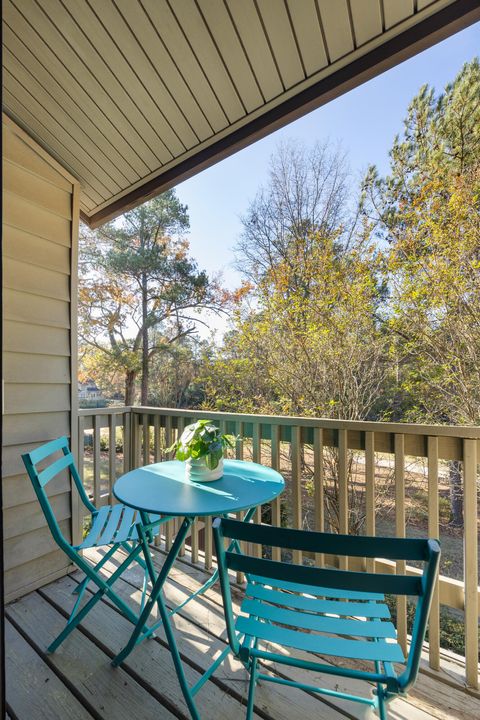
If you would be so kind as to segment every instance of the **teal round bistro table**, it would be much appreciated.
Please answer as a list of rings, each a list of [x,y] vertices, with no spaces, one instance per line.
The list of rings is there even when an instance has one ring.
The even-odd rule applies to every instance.
[[[118,479],[113,488],[114,495],[121,503],[148,514],[183,517],[183,522],[167,555],[161,570],[156,577],[145,533],[141,524],[137,526],[144,549],[145,559],[152,584],[152,590],[127,645],[112,661],[113,665],[119,665],[140,641],[152,634],[159,625],[163,625],[184,697],[194,720],[200,720],[194,701],[194,696],[223,660],[229,649],[229,645],[192,688],[188,686],[169,617],[194,597],[203,592],[215,582],[218,576],[218,571],[195,593],[170,613],[166,608],[163,596],[163,586],[196,517],[223,516],[246,509],[244,521],[249,522],[258,506],[270,502],[280,495],[284,488],[284,481],[281,475],[273,469],[255,463],[238,460],[224,460],[224,474],[220,479],[209,482],[196,482],[185,478],[185,463],[178,461],[161,462],[133,470]],[[147,627],[148,618],[157,603],[161,619],[154,627]],[[235,540],[229,549],[236,545]]]

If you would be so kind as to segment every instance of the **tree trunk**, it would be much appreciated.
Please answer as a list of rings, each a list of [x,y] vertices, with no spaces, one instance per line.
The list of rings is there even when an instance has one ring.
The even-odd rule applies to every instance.
[[[459,461],[455,460],[449,462],[449,473],[450,499],[452,516],[451,525],[459,528],[463,527],[463,490],[461,470],[461,464]]]
[[[145,407],[148,403],[149,379],[149,358],[148,335],[148,324],[147,326],[148,313],[147,279],[145,274],[143,274],[142,279],[142,368],[141,391],[141,405]]]
[[[135,399],[135,387],[136,371],[132,370],[128,370],[126,374],[125,379],[125,406],[133,406]]]

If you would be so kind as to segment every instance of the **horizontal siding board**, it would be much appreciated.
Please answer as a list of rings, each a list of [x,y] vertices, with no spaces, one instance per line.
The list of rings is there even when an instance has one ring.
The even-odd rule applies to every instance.
[[[3,240],[3,254],[14,259],[30,263],[66,274],[69,274],[70,260],[70,248],[62,244],[60,245],[45,238],[27,232],[11,225],[4,225]]]
[[[70,324],[69,303],[62,301],[24,292],[8,289],[4,289],[3,300],[3,306],[4,318],[12,321],[21,322],[34,322],[42,325],[68,329]]]
[[[12,383],[42,383],[46,384],[55,383],[68,383],[70,380],[70,373],[69,358],[61,356],[53,356],[37,354],[4,352],[3,357],[4,381]],[[48,393],[48,386],[44,389]]]
[[[17,474],[7,477],[4,473],[3,482],[3,503],[5,511],[18,505],[37,501],[36,495],[29,477],[18,467]],[[66,473],[63,473],[50,481],[46,486],[47,497],[51,497],[70,492],[70,479]],[[21,464],[24,472],[24,467],[18,453],[19,465]],[[42,512],[39,508],[39,516]],[[35,443],[30,443],[31,447]]]
[[[70,247],[71,239],[71,223],[66,219],[52,214],[46,210],[27,201],[26,199],[14,194],[6,193],[4,200],[3,218],[3,222],[32,234],[57,243],[66,247]]]
[[[61,550],[57,549],[41,557],[41,561],[36,559],[15,567],[5,572],[4,576],[5,596],[6,602],[10,602],[20,596],[37,588],[66,573],[71,566],[66,555]]]
[[[60,411],[70,407],[70,383],[46,385],[42,384],[16,384],[6,383],[4,390],[4,398],[5,414],[30,413]]]
[[[48,327],[26,323],[17,323],[9,320],[5,320],[4,325],[4,351],[38,354],[70,356],[69,334],[66,330],[53,327]]]
[[[20,166],[9,161],[5,161],[3,167],[3,185],[4,189],[23,197],[29,201],[55,214],[65,218],[71,221],[71,190],[67,190],[58,188],[50,182]]]
[[[69,276],[67,275],[46,269],[33,264],[15,260],[8,257],[4,257],[3,268],[3,281],[4,287],[20,291],[22,290],[31,294],[44,296],[62,301],[69,301],[70,297]]]
[[[22,536],[17,536],[4,541],[4,565],[6,573],[11,569],[40,558],[54,551],[57,547],[49,528],[45,526],[27,533]],[[59,523],[60,530],[66,539],[70,541],[70,520],[64,520]]]
[[[64,410],[53,412],[49,411],[44,413],[9,415],[5,415],[3,419],[3,443],[4,447],[26,443],[34,443],[47,441],[61,436],[70,434],[70,423],[68,411]]]
[[[20,505],[7,509],[4,513],[3,518],[4,538],[5,540],[40,529],[46,525],[46,523],[43,513],[39,512],[39,504],[36,499],[35,501]],[[71,502],[70,493],[69,492],[56,495],[51,498],[51,506],[58,522],[64,521],[69,519],[71,511]]]
[[[72,189],[72,184],[54,168],[42,157],[38,154],[25,142],[2,123],[3,151],[4,159],[11,161],[22,167],[28,168],[29,171],[38,175],[51,183],[56,187],[71,193]]]
[[[72,234],[79,220],[73,217],[73,194],[79,188],[67,172],[63,182],[59,165],[11,120],[4,116],[3,127],[8,149],[4,164],[3,283],[3,349],[4,407],[2,445],[2,473],[5,579],[6,596],[10,599],[21,595],[46,581],[63,574],[69,565],[68,559],[57,549],[23,464],[21,455],[60,435],[70,436],[72,419],[70,408],[72,398],[71,339],[70,326],[72,319],[71,302]],[[70,475],[64,472],[45,486],[55,513],[66,538],[70,538],[72,529],[72,501]]]

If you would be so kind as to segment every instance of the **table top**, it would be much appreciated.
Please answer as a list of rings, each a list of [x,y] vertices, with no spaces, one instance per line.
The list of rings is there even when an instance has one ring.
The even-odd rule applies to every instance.
[[[118,479],[113,488],[114,495],[121,502],[133,508],[156,514],[191,517],[220,515],[250,508],[271,501],[284,490],[284,481],[281,475],[273,469],[255,463],[238,460],[224,460],[224,474],[220,479],[210,482],[196,482],[185,479],[185,462],[175,461],[168,461],[150,465],[130,471]]]

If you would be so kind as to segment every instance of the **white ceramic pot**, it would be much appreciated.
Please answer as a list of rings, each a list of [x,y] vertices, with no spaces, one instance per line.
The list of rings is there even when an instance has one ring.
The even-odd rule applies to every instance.
[[[207,467],[204,457],[196,459],[187,459],[185,465],[186,463],[185,471],[187,480],[194,482],[210,482],[218,479],[222,477],[224,473],[223,458],[221,458],[217,467],[212,470]]]

